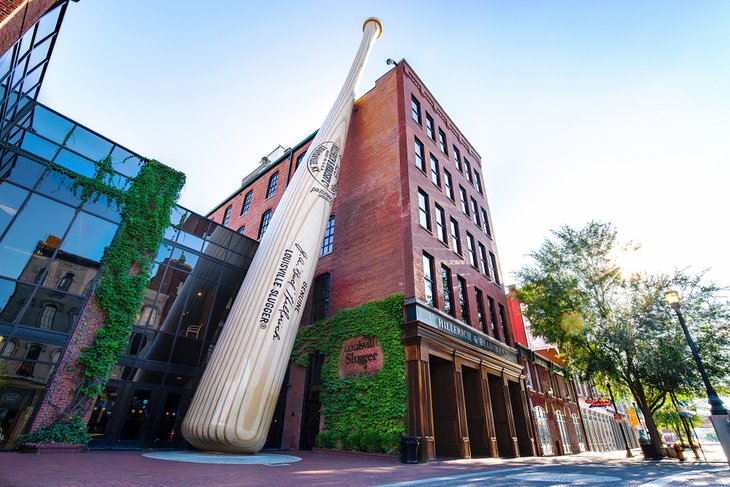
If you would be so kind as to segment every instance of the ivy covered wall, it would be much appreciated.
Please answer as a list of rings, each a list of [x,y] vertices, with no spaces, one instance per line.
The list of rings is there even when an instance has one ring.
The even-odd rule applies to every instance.
[[[299,365],[307,366],[309,354],[317,352],[326,356],[322,372],[322,391],[320,397],[324,419],[324,428],[317,437],[317,445],[322,447],[358,451],[380,452],[393,454],[398,451],[400,439],[405,430],[406,405],[405,358],[401,338],[401,325],[403,317],[403,295],[398,294],[383,300],[340,311],[334,316],[306,328],[301,329],[295,343],[293,360]],[[364,366],[361,373],[350,373],[342,376],[341,353],[349,353],[342,348],[344,343],[355,337],[375,338],[382,351],[382,370],[367,372]]]

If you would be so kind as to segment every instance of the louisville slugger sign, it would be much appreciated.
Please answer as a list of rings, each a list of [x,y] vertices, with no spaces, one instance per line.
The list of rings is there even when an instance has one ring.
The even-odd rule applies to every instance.
[[[373,44],[383,31],[380,21],[372,17],[364,22],[362,41],[342,90],[305,156],[306,167],[296,171],[277,208],[233,304],[228,318],[183,423],[182,434],[196,448],[209,451],[252,453],[258,452],[264,445],[319,254],[319,249],[335,195],[345,141],[357,85]]]

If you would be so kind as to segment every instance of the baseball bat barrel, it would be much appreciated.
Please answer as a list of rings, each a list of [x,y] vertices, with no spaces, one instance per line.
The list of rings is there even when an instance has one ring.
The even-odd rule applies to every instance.
[[[264,445],[316,266],[324,231],[329,218],[336,190],[342,156],[357,85],[373,44],[383,31],[379,19],[368,18],[363,25],[363,38],[346,80],[339,95],[305,155],[306,165],[295,172],[273,216],[232,306],[231,310],[182,425],[182,432],[185,439],[198,449],[222,452],[257,453]]]

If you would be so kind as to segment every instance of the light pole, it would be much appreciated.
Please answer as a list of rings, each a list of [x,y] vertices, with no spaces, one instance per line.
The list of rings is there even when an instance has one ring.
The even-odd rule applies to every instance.
[[[620,421],[616,420],[617,416],[615,415],[621,415],[618,411],[617,404],[615,401],[614,396],[610,387],[610,383],[606,382],[606,386],[610,396],[614,409],[614,418],[620,430],[624,441],[626,452],[626,458],[632,458],[633,456],[627,438],[626,434],[623,428],[623,420]]]
[[[710,382],[701,360],[694,342],[691,337],[680,309],[680,297],[678,292],[673,290],[667,290],[664,294],[665,299],[675,312],[677,316],[687,341],[697,365],[705,386],[710,406],[710,420],[712,423],[728,462],[730,464],[730,423],[727,410]]]

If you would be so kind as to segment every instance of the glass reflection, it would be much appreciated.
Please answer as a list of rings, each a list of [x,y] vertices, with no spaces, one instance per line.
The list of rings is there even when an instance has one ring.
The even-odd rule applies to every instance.
[[[101,261],[105,249],[112,241],[116,233],[118,226],[115,224],[83,212],[78,214],[69,231],[62,245],[62,251],[73,256],[97,262]]]
[[[34,111],[32,121],[32,127],[33,131],[59,144],[63,143],[66,137],[74,126],[72,122],[52,112],[43,106],[37,105]]]
[[[6,235],[0,243],[0,274],[32,282],[36,276],[35,272],[28,272],[28,267],[34,254],[41,251],[46,252],[54,250],[60,245],[61,239],[73,216],[74,210],[67,206],[35,194],[32,195],[22,213],[18,215]]]
[[[2,150],[2,161],[0,171],[0,180],[7,179],[29,188],[34,187],[38,179],[45,170],[45,167],[26,158],[19,156],[13,152],[8,150]]]
[[[128,177],[135,177],[139,172],[141,168],[141,161],[139,157],[124,149],[118,146],[116,146],[111,154],[112,164],[113,168],[120,173]]]
[[[84,210],[95,214],[118,223],[121,222],[121,210],[116,201],[110,199],[106,196],[102,194],[97,194],[97,195],[84,203],[83,208]]]
[[[52,160],[59,148],[57,145],[47,140],[37,136],[30,132],[26,131],[21,144],[21,148],[46,160]]]
[[[4,279],[0,279],[0,321],[7,322],[13,322],[20,312],[25,302],[24,300],[31,295],[33,289],[31,286],[25,285]]]
[[[15,215],[16,215],[22,205],[29,192],[11,184],[6,183],[4,184],[0,183],[0,236]]]
[[[56,157],[54,162],[71,170],[88,177],[93,177],[96,170],[96,164],[89,160],[65,149],[62,149]]]
[[[112,143],[93,133],[77,125],[66,141],[65,146],[93,160],[100,161],[110,154],[112,147]]]
[[[43,329],[56,332],[65,333],[70,330],[80,314],[83,306],[83,298],[65,293],[58,290],[51,290],[43,288],[39,288],[28,305],[20,321],[21,325]]]
[[[75,180],[58,172],[48,170],[43,180],[37,189],[37,191],[73,206],[78,206],[80,203],[81,187],[74,188],[74,184]]]

